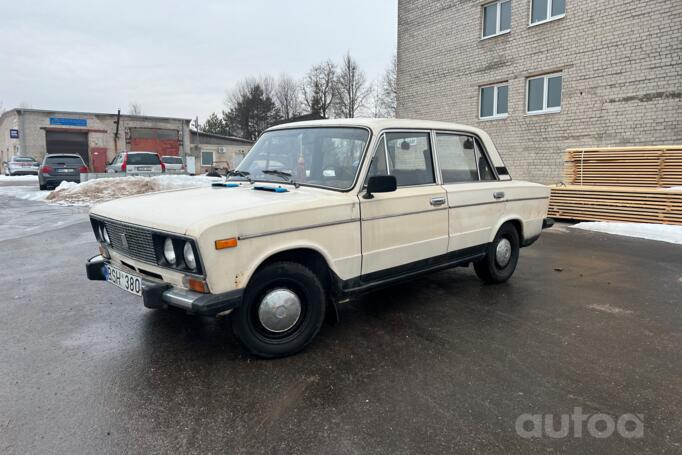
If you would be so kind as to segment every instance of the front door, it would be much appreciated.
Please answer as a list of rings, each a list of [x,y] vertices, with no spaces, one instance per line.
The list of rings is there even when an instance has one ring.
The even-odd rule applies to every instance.
[[[478,139],[472,135],[452,133],[436,133],[436,147],[438,162],[441,173],[443,185],[447,193],[450,220],[448,252],[459,251],[480,246],[490,242],[496,232],[492,232],[505,212],[507,196],[503,188],[509,184],[498,180]]]
[[[384,279],[418,270],[426,266],[432,258],[444,255],[447,251],[448,237],[448,214],[445,190],[436,183],[430,133],[420,132],[387,132],[381,137],[373,156],[368,177],[372,175],[395,175],[398,187],[395,192],[374,194],[369,200],[360,195],[362,243],[362,281],[366,282]]]

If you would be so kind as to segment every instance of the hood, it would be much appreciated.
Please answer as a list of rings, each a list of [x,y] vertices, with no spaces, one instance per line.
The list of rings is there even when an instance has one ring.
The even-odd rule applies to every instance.
[[[352,196],[346,193],[307,187],[294,188],[287,186],[288,192],[279,193],[253,189],[249,184],[238,188],[216,187],[206,187],[159,192],[117,199],[97,205],[91,209],[91,214],[164,231],[187,235],[199,232],[212,225],[249,218],[255,218],[337,205],[352,203]]]

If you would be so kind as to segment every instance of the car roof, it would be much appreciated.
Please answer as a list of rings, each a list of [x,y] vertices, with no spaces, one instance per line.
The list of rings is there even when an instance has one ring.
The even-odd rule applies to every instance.
[[[45,155],[45,158],[58,157],[74,157],[83,158],[78,154],[66,154],[60,153],[58,154],[49,154]]]
[[[339,119],[317,120],[287,123],[275,126],[268,129],[268,131],[286,129],[300,127],[331,127],[335,126],[348,127],[363,127],[368,128],[376,132],[387,129],[423,129],[450,130],[468,132],[476,134],[485,134],[483,131],[477,128],[462,124],[438,121],[407,119],[377,118],[354,118],[352,119]]]
[[[126,151],[123,153],[132,154],[151,154],[158,155],[158,153],[157,152],[145,151]]]

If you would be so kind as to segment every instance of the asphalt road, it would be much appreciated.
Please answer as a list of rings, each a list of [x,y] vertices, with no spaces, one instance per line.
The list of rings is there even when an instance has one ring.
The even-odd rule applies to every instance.
[[[341,309],[341,324],[324,327],[316,343],[296,357],[267,361],[249,357],[231,336],[228,321],[197,318],[178,311],[145,310],[138,299],[101,282],[87,282],[82,263],[97,250],[84,213],[0,196],[0,228],[14,220],[4,215],[24,208],[24,232],[15,232],[0,243],[0,454],[148,453],[273,453],[330,454],[361,453],[682,453],[682,387],[682,246],[556,228],[546,232],[536,245],[523,251],[518,271],[508,285],[482,286],[470,268],[444,272],[368,296]],[[521,414],[571,414],[577,406],[585,414],[642,414],[644,438],[626,439],[616,433],[603,440],[586,434],[576,437],[572,426],[568,437],[524,439],[514,429]],[[62,216],[70,223],[57,225]],[[28,229],[33,222],[42,229]]]

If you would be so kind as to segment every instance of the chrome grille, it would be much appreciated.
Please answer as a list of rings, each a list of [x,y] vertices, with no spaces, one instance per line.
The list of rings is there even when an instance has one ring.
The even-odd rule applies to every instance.
[[[153,264],[157,263],[154,240],[151,231],[142,228],[108,220],[101,220],[104,224],[112,244],[112,249],[119,252],[124,255],[130,257]]]

